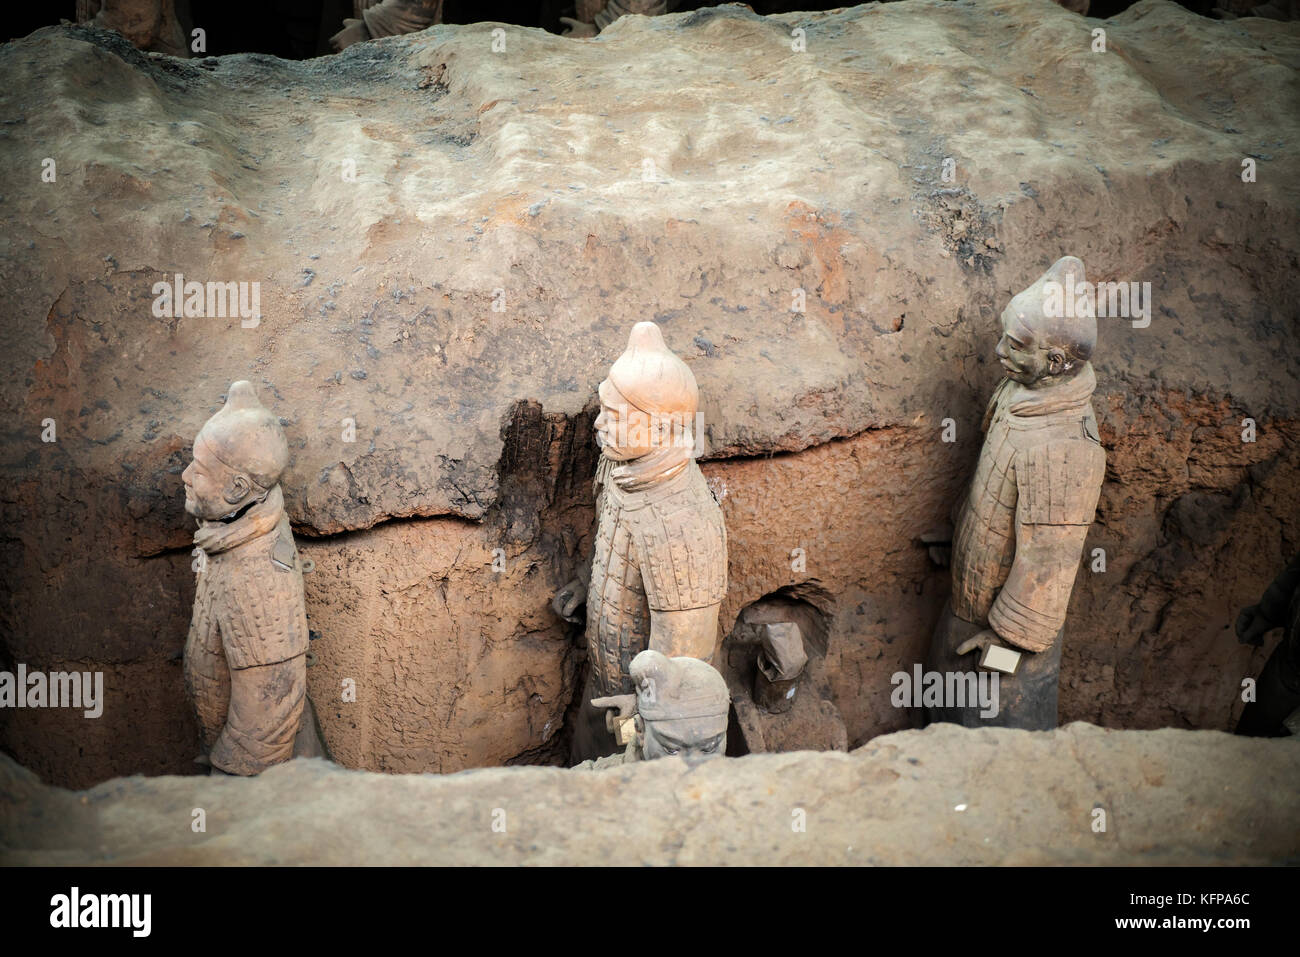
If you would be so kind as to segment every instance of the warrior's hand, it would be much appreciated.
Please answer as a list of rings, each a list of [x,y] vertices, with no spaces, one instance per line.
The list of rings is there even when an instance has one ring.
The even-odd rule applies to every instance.
[[[629,742],[626,724],[636,714],[638,701],[636,694],[625,694],[591,699],[591,705],[598,710],[605,709],[605,721],[607,730],[613,734],[617,743],[626,746]]]
[[[343,22],[345,27],[330,38],[330,43],[334,50],[340,52],[351,45],[371,39],[370,33],[365,24],[364,20],[347,18]]]
[[[951,562],[951,550],[953,533],[951,528],[946,527],[925,533],[920,536],[920,542],[927,547],[928,554],[932,562],[941,569],[949,566]]]
[[[1258,604],[1243,608],[1236,619],[1235,628],[1240,643],[1258,647],[1262,646],[1264,642],[1264,637],[1267,632],[1278,626],[1278,624],[1266,618]]]
[[[574,578],[561,589],[555,596],[552,603],[553,609],[559,617],[571,623],[576,623],[581,620],[577,613],[579,608],[585,604],[587,596],[587,587],[581,578]]]
[[[1003,642],[998,634],[991,629],[985,629],[973,637],[967,640],[957,647],[956,654],[963,655],[972,652],[982,653],[985,648],[991,645],[1006,647],[1010,647]]]
[[[612,719],[622,721],[632,716],[637,711],[637,694],[623,694],[590,699],[592,706],[599,710],[604,708],[607,712],[607,720]]]
[[[566,29],[562,35],[577,38],[589,38],[597,36],[598,30],[594,24],[567,17],[560,17],[559,20],[566,25]]]

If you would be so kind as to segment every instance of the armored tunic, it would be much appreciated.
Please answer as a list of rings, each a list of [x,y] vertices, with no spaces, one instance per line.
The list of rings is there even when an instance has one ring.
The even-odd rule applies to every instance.
[[[302,569],[278,485],[268,498],[231,523],[205,523],[194,538],[202,552],[191,624],[185,650],[185,676],[212,763],[228,773],[250,775],[291,757],[305,698],[309,633],[304,604]]]
[[[220,641],[230,668],[239,669],[285,661],[307,652],[309,635],[305,612],[302,575],[287,516],[270,532],[229,550],[208,555],[205,569],[200,571],[190,631],[190,641],[205,641],[209,634],[220,632]]]
[[[652,611],[690,610],[719,604],[726,595],[726,536],[722,512],[696,462],[688,459],[684,468],[665,480],[626,487],[612,475],[618,463],[602,455],[596,476],[598,522],[587,601],[586,637],[595,691],[602,696],[636,692],[629,674],[631,659],[648,647]]]
[[[1038,653],[1050,647],[1062,627],[1088,528],[1093,520],[1105,469],[1105,453],[1101,447],[1091,400],[1097,378],[1088,364],[1071,380],[1049,388],[1030,389],[1006,378],[992,397],[983,423],[986,436],[975,475],[956,519],[952,564],[952,610],[961,620],[992,627],[1007,643]]]

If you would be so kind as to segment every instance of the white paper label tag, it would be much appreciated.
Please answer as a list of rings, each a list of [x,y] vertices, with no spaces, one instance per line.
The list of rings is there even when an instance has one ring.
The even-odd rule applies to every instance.
[[[620,746],[625,746],[631,742],[635,735],[635,715],[619,723],[615,736],[616,741]]]
[[[985,649],[979,667],[989,670],[993,670],[1008,674],[1014,674],[1020,661],[1021,655],[1019,651],[997,645],[989,644]]]

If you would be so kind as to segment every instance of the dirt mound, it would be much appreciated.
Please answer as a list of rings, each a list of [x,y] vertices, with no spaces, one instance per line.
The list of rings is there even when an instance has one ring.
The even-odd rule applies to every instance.
[[[1080,571],[1066,637],[1061,716],[1132,727],[1228,728],[1243,677],[1256,673],[1267,653],[1237,646],[1228,623],[1300,546],[1300,337],[1296,336],[1299,25],[1252,19],[1220,23],[1150,0],[1109,21],[1086,20],[1043,0],[906,2],[761,18],[735,5],[658,18],[624,17],[593,41],[510,27],[498,53],[490,24],[438,27],[301,63],[254,55],[183,61],[137,52],[115,34],[53,27],[1,48],[0,285],[9,311],[0,327],[1,664],[103,669],[109,701],[96,722],[57,711],[0,713],[0,746],[51,781],[81,785],[125,772],[185,771],[194,747],[177,664],[194,591],[180,481],[187,445],[233,379],[248,378],[285,422],[295,457],[284,484],[290,514],[317,569],[308,579],[313,693],[330,747],[350,766],[415,772],[555,758],[581,660],[575,637],[547,609],[549,594],[570,577],[590,535],[591,399],[635,320],[655,319],[701,383],[711,479],[723,501],[732,555],[723,634],[743,606],[780,591],[813,602],[828,621],[826,669],[852,745],[912,720],[889,706],[889,675],[920,658],[948,587],[915,540],[943,520],[975,460],[980,413],[996,381],[995,320],[1008,299],[1063,253],[1081,256],[1093,281],[1151,282],[1151,322],[1101,321],[1096,405],[1110,468],[1087,549],[1105,549],[1106,572]],[[155,314],[155,286],[183,281],[259,284],[261,317]],[[41,442],[43,420],[56,421],[57,442]],[[356,681],[357,701],[340,699],[343,678]]]

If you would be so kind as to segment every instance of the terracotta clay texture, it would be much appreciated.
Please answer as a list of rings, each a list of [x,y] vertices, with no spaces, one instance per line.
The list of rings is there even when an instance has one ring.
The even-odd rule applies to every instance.
[[[602,451],[596,478],[597,527],[589,581],[586,587],[586,628],[590,698],[634,691],[630,667],[634,657],[648,648],[670,655],[711,660],[718,640],[718,612],[726,593],[726,534],[722,513],[695,460],[692,424],[698,405],[698,389],[689,368],[668,349],[656,324],[642,321],[632,328],[626,348],[599,389],[602,410],[595,423]],[[584,712],[575,742],[575,758],[584,759],[610,752],[612,742],[602,734],[603,716]],[[579,583],[572,583],[557,598],[557,611],[571,616]],[[595,734],[590,741],[580,731],[588,726]]]
[[[198,581],[184,658],[185,682],[197,715],[204,748],[212,767],[229,774],[251,776],[292,758],[303,715],[306,686],[306,656],[309,639],[303,596],[303,574],[278,482],[288,460],[288,444],[277,418],[261,405],[249,381],[232,383],[224,408],[206,423],[195,439],[193,460],[183,475],[187,511],[201,520],[194,538]]]
[[[1001,708],[996,720],[1008,726],[1042,730],[1056,726],[1061,634],[1085,539],[1094,517],[1106,466],[1091,399],[1098,385],[1090,362],[1097,340],[1096,320],[1086,296],[1079,303],[1082,315],[1067,315],[1050,300],[1048,287],[1054,287],[1060,304],[1086,281],[1083,262],[1064,256],[1027,289],[1013,298],[1004,311],[996,353],[1007,374],[990,401],[983,423],[984,442],[969,489],[957,509],[952,554],[952,597],[949,611],[940,621],[928,661],[934,671],[974,670],[973,654],[991,642],[1021,651],[1016,673],[1001,675]],[[980,707],[950,707],[932,712],[939,719],[979,724]]]
[[[676,9],[680,0],[576,0],[574,18],[559,17],[566,26],[565,35],[580,38],[595,36],[619,18],[629,14],[636,14],[644,16],[661,16]]]
[[[724,756],[730,699],[726,683],[719,672],[706,662],[690,657],[668,657],[653,649],[646,649],[633,660],[630,671],[637,690],[637,708],[640,719],[639,750],[646,760],[678,755],[690,766]]]
[[[340,51],[355,43],[378,38],[401,35],[416,32],[441,22],[442,12],[442,0],[358,0],[355,4],[356,18],[347,18],[343,20],[344,28],[332,36],[330,41],[333,48]]]
[[[1060,677],[1060,716],[1121,728],[1234,728],[1243,678],[1258,675],[1278,638],[1240,645],[1230,626],[1300,547],[1300,336],[1294,335],[1300,120],[1282,95],[1295,84],[1300,28],[1256,18],[1216,23],[1162,0],[1146,0],[1106,22],[1108,53],[1091,52],[1090,21],[1034,0],[894,3],[760,18],[734,5],[616,21],[593,43],[508,27],[509,70],[491,56],[491,25],[444,26],[304,63],[224,56],[210,68],[147,57],[106,32],[54,27],[0,48],[0,113],[13,119],[0,172],[0,283],[10,310],[0,328],[0,668],[103,670],[106,710],[94,721],[68,709],[0,710],[0,746],[47,780],[82,786],[122,773],[190,773],[196,734],[180,665],[195,579],[179,480],[189,444],[232,379],[247,379],[285,420],[293,455],[282,484],[297,543],[317,569],[305,578],[315,664],[307,679],[328,744],[347,767],[418,772],[565,759],[584,656],[583,634],[551,611],[551,596],[590,562],[595,526],[593,396],[636,321],[653,318],[699,382],[706,449],[699,466],[720,500],[728,535],[728,589],[718,617],[722,634],[751,603],[785,593],[815,605],[829,635],[800,680],[824,682],[853,747],[914,720],[890,704],[890,675],[923,659],[951,585],[918,540],[948,518],[977,464],[982,416],[1001,373],[989,338],[1007,301],[1067,251],[1087,262],[1090,279],[1152,281],[1151,325],[1102,321],[1094,403],[1108,471],[1084,553],[1105,549],[1106,571],[1080,570],[1071,595]],[[151,286],[180,272],[186,281],[260,281],[262,317],[153,315]],[[1257,182],[1241,182],[1245,154],[1259,157]],[[57,157],[57,184],[30,174]],[[789,49],[794,28],[807,31],[806,53]],[[57,422],[58,441],[39,440],[44,418]]]
[[[729,755],[796,750],[849,750],[847,731],[830,686],[827,655],[831,642],[829,619],[811,602],[776,595],[747,606],[737,618],[735,627],[723,642],[718,664],[731,689],[734,721],[727,745]],[[787,674],[794,677],[769,679],[767,675]],[[845,642],[834,641],[838,649]]]
[[[782,713],[790,710],[797,690],[797,682],[807,662],[807,655],[802,634],[795,622],[768,623],[759,628],[761,649],[755,660],[755,680],[753,686],[753,701],[768,713]]]
[[[137,48],[183,58],[190,57],[188,38],[177,14],[174,0],[76,0],[76,19],[79,23],[117,32]]]
[[[630,672],[636,691],[635,695],[595,698],[591,704],[597,709],[609,709],[606,724],[633,722],[635,729],[624,751],[618,754],[582,762],[577,767],[596,770],[646,760],[678,756],[690,767],[726,754],[730,694],[723,676],[708,663],[690,657],[668,657],[650,648],[638,654],[631,663]]]

